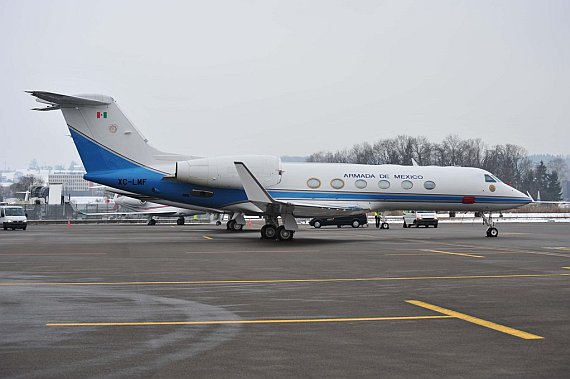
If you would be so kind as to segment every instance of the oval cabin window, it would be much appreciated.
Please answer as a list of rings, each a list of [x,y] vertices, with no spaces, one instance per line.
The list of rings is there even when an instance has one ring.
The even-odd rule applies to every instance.
[[[424,184],[424,188],[428,190],[433,190],[436,186],[436,184],[432,181],[426,181]]]
[[[355,182],[355,186],[360,189],[363,189],[367,187],[367,182],[365,180],[361,179],[360,179]]]
[[[319,179],[315,178],[310,178],[309,180],[308,178],[307,185],[308,187],[314,189],[319,188],[321,185],[321,183]]]
[[[401,185],[403,189],[409,190],[410,189],[413,187],[413,183],[412,182],[408,180],[404,180]]]
[[[381,189],[388,189],[390,186],[390,182],[386,180],[380,180],[378,183],[378,187]]]
[[[345,184],[343,180],[339,179],[333,179],[330,184],[331,184],[331,187],[335,189],[339,189],[343,188]]]

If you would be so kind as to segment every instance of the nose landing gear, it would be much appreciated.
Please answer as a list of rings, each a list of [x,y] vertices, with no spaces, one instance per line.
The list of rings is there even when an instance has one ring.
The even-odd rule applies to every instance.
[[[481,215],[482,215],[483,222],[488,228],[486,232],[486,236],[488,237],[492,237],[493,238],[498,236],[499,232],[497,228],[495,227],[495,223],[492,218],[492,214],[490,211],[488,218],[482,211]]]

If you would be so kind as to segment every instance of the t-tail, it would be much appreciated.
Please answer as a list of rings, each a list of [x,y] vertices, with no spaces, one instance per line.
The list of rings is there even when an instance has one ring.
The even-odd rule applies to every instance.
[[[143,168],[149,169],[158,173],[173,174],[176,160],[193,158],[172,154],[164,153],[149,145],[144,137],[122,112],[112,97],[101,95],[80,95],[72,96],[40,91],[27,91],[40,102],[47,104],[47,108],[34,108],[40,111],[61,110],[68,126],[87,173],[87,177],[124,169]]]

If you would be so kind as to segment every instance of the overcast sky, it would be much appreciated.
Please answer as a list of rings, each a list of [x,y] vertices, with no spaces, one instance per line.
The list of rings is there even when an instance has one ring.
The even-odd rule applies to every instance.
[[[463,138],[481,138],[489,145],[511,143],[525,147],[531,153],[570,154],[570,1],[402,1],[263,1],[42,1],[0,0],[0,165],[25,167],[33,157],[43,164],[67,163],[78,157],[60,112],[35,112],[28,110],[39,105],[23,90],[44,90],[67,94],[98,93],[111,95],[153,145],[162,150],[197,155],[244,154],[305,155],[322,150],[337,149],[402,134],[423,135],[436,142],[453,133]]]

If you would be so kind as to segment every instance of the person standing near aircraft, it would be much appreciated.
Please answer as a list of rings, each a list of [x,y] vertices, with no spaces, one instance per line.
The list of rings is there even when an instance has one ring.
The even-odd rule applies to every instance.
[[[380,226],[381,217],[381,213],[377,211],[375,213],[374,211],[375,223],[376,228],[379,228]]]

